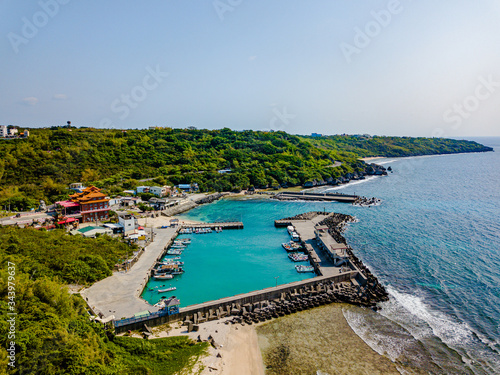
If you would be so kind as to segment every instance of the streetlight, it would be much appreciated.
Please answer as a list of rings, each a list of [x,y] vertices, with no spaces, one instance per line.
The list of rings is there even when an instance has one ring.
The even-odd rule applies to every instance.
[[[278,284],[277,283],[279,276],[275,276],[277,277],[274,277],[276,282],[276,289]]]

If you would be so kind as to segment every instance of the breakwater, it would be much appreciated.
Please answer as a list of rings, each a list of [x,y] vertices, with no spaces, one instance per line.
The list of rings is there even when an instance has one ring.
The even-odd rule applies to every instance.
[[[187,224],[181,224],[181,227],[185,229],[202,229],[209,228],[214,230],[218,228],[223,229],[243,229],[244,227],[243,223],[241,222],[214,222],[212,223],[201,223],[191,224],[193,223]]]
[[[186,199],[181,201],[176,205],[170,208],[161,211],[161,215],[169,217],[169,216],[173,216],[190,210],[196,207],[201,204],[210,203],[220,199],[228,193],[214,193],[194,200]]]
[[[181,308],[179,313],[174,315],[155,313],[145,317],[114,322],[116,333],[142,329],[144,325],[153,326],[184,320],[184,324],[196,324],[229,316],[234,316],[233,322],[242,322],[248,319],[252,320],[259,317],[259,313],[265,319],[273,317],[273,314],[287,314],[322,304],[334,302],[348,302],[366,306],[371,306],[363,297],[363,292],[365,288],[352,281],[357,277],[357,270],[339,275],[319,277],[278,286],[208,302]],[[262,311],[255,310],[256,306],[268,307]]]
[[[302,192],[281,192],[271,197],[272,199],[283,200],[300,200],[323,201],[335,201],[349,203],[353,203],[360,199],[360,197],[356,195],[351,195],[336,193],[324,193]]]

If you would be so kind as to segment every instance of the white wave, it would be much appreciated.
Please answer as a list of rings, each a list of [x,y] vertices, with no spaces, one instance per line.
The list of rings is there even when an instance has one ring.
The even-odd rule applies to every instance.
[[[351,309],[343,309],[343,314],[347,322],[353,331],[369,346],[380,355],[387,355],[394,363],[397,358],[404,354],[407,341],[405,338],[390,337],[385,334],[378,332],[376,328],[371,325],[362,314],[356,312]]]
[[[394,159],[392,160],[387,160],[386,162],[386,160],[379,162],[375,162],[375,164],[382,165],[395,162],[399,160]]]
[[[343,189],[347,187],[351,187],[351,186],[359,184],[370,181],[380,176],[371,176],[369,177],[368,177],[363,180],[357,180],[353,182],[350,182],[347,184],[335,187],[329,188],[323,191],[323,192],[327,192],[332,191]]]
[[[389,286],[387,289],[393,299],[383,305],[381,314],[405,327],[417,339],[434,335],[438,337],[445,343],[452,346],[463,346],[474,342],[474,333],[466,323],[460,322],[442,312],[434,310],[424,303],[420,297],[399,292]]]

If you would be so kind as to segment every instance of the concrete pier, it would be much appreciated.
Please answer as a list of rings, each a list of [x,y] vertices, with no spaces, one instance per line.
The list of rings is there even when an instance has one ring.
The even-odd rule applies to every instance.
[[[181,227],[184,228],[200,229],[207,228],[214,229],[218,228],[227,229],[243,229],[244,227],[243,223],[241,222],[215,222],[213,223],[207,223],[185,224],[181,224]]]
[[[357,201],[361,197],[354,195],[350,195],[334,193],[323,193],[301,192],[281,192],[272,197],[273,199],[284,200],[303,200],[326,201],[335,201],[349,203],[353,203]]]
[[[147,310],[152,311],[159,310],[140,297],[142,291],[148,280],[149,273],[163,253],[165,245],[172,241],[177,235],[178,229],[174,228],[166,228],[164,229],[154,229],[155,239],[150,245],[145,248],[144,252],[136,263],[127,271],[116,272],[111,276],[96,283],[81,292],[81,294],[95,314],[101,314],[106,317],[112,315],[117,319],[124,317],[130,317],[139,312]]]

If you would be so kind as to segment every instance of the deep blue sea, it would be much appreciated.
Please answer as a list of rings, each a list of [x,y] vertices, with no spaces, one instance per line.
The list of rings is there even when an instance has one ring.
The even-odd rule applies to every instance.
[[[343,192],[381,198],[382,205],[374,207],[357,207],[341,203],[309,202],[280,202],[262,199],[228,200],[201,206],[185,214],[186,219],[213,221],[236,219],[244,222],[245,230],[214,234],[193,236],[192,249],[186,251],[186,279],[189,272],[193,272],[192,280],[180,285],[179,293],[190,304],[274,285],[276,275],[280,284],[298,278],[279,243],[287,239],[286,231],[273,228],[273,220],[313,210],[336,211],[356,216],[360,221],[349,225],[345,235],[355,252],[387,288],[390,294],[390,301],[381,305],[380,313],[358,308],[346,309],[343,314],[355,332],[376,351],[386,355],[398,364],[402,373],[461,374],[500,374],[500,138],[481,138],[478,142],[494,147],[496,152],[419,157],[382,159],[376,162],[394,168],[389,176],[372,178],[335,189]],[[202,274],[195,273],[193,269],[204,270]],[[239,261],[248,262],[243,267]]]

